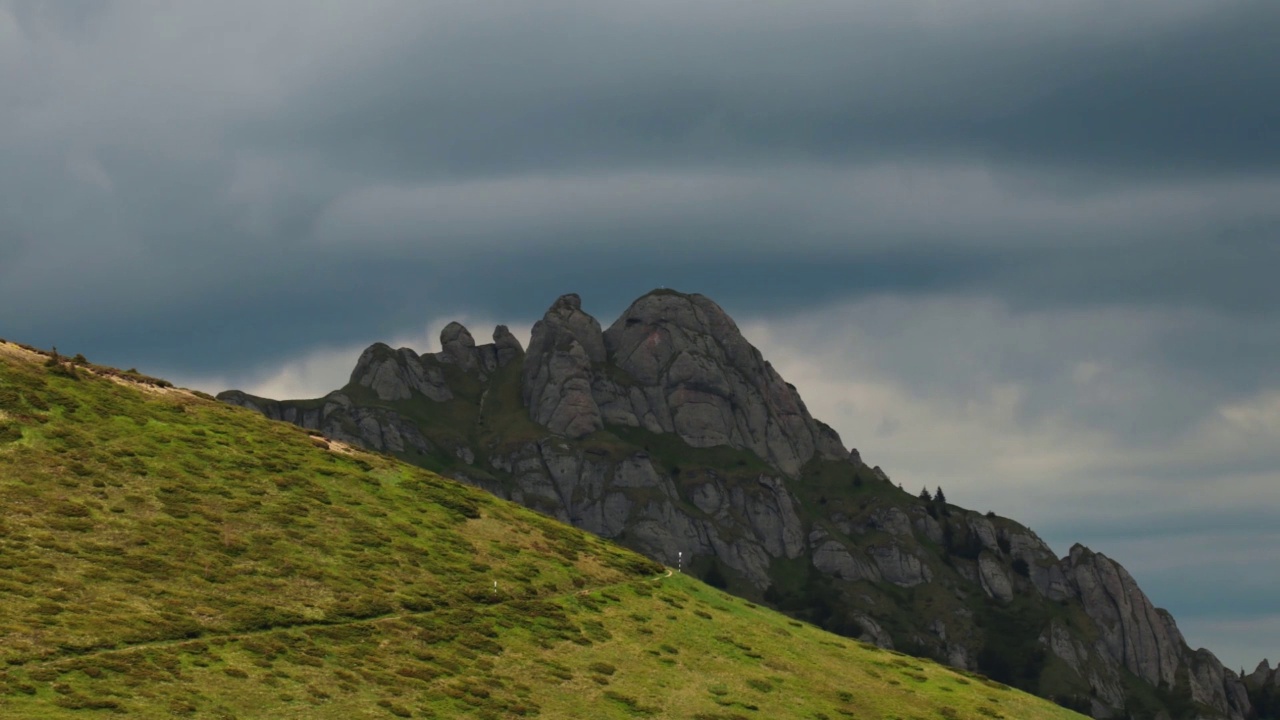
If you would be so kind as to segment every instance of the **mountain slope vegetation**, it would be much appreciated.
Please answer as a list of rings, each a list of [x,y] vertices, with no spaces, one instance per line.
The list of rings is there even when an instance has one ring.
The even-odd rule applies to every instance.
[[[0,342],[0,716],[30,718],[110,716],[244,718],[458,717],[631,718],[1070,718],[1077,714],[980,676],[832,635],[669,570],[633,552],[452,480],[149,379],[50,356]]]

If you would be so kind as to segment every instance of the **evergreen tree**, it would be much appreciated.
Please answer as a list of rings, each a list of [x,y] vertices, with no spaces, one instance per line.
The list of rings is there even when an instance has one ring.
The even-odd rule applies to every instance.
[[[924,487],[920,493],[919,498],[923,501],[927,502],[931,502],[933,499],[926,487]]]
[[[939,485],[934,496],[934,500],[940,504],[945,504],[947,501],[942,489]]]

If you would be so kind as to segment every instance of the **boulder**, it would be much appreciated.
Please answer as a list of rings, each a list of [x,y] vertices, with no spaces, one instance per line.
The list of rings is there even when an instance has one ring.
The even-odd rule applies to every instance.
[[[874,582],[880,580],[880,574],[876,567],[860,555],[855,557],[840,541],[823,539],[815,545],[812,555],[812,562],[815,568],[825,574],[851,581],[866,580]]]
[[[451,322],[441,331],[440,340],[442,349],[438,356],[440,362],[454,364],[465,371],[474,371],[479,365],[479,359],[475,342],[471,334],[464,326],[457,322]]]
[[[905,550],[897,544],[873,546],[868,551],[883,579],[901,587],[910,587],[930,581],[932,577],[932,570],[915,555]]]
[[[1013,597],[1013,587],[1002,563],[989,551],[983,549],[978,558],[978,566],[979,576],[983,590],[990,597],[1002,602],[1009,602]]]

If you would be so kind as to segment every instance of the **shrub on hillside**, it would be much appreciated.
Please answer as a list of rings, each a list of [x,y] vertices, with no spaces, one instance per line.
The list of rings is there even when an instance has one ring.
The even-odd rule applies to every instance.
[[[21,427],[15,423],[7,421],[0,421],[0,443],[15,442],[22,439],[23,435]]]

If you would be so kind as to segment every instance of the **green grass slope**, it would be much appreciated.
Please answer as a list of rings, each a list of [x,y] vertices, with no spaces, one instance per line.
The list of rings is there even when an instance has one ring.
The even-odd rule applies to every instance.
[[[527,510],[390,458],[349,450],[279,422],[135,376],[59,362],[0,340],[0,717],[419,718],[902,718],[1076,718],[1075,713],[985,679],[834,636],[656,566],[644,558]]]

